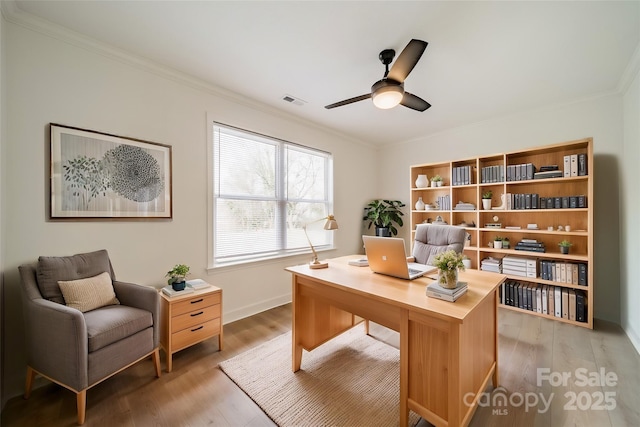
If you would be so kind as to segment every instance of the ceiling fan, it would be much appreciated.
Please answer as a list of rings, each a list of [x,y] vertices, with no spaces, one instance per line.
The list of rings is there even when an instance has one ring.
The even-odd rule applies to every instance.
[[[389,109],[394,107],[399,104],[418,111],[424,111],[432,106],[429,103],[419,97],[404,90],[404,81],[420,59],[428,44],[429,43],[416,39],[412,39],[403,50],[398,57],[390,70],[388,65],[392,62],[395,55],[395,50],[391,49],[385,49],[379,54],[379,58],[385,67],[385,73],[383,78],[372,85],[371,89],[371,93],[348,99],[325,106],[326,110],[346,105],[371,98],[375,106],[381,109]]]

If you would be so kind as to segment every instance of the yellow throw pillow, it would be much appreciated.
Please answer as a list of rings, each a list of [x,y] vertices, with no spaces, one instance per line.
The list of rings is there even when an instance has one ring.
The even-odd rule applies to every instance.
[[[110,276],[106,271],[96,276],[88,278],[70,281],[57,281],[67,306],[80,310],[81,312],[85,312],[109,305],[120,304],[115,294]]]

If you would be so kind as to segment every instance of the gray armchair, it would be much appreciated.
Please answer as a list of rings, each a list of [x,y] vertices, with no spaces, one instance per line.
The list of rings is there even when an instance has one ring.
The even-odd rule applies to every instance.
[[[65,257],[40,257],[37,263],[26,264],[19,267],[23,289],[23,300],[26,330],[27,356],[27,375],[24,398],[29,398],[34,378],[38,374],[76,393],[78,424],[84,424],[86,409],[86,390],[143,359],[152,356],[157,378],[161,375],[159,352],[159,297],[156,290],[149,287],[117,281],[106,250]],[[84,312],[66,305],[58,281],[73,281],[92,277],[108,272],[117,299],[108,305]],[[81,282],[80,292],[90,293],[85,285]]]
[[[412,255],[416,262],[422,264],[433,265],[433,257],[438,254],[450,250],[454,250],[459,253],[463,252],[466,234],[465,228],[447,225],[423,224],[419,224],[416,228],[415,237]]]

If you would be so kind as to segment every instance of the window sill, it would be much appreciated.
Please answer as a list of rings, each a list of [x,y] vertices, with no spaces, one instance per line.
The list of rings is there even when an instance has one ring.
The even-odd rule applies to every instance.
[[[256,267],[269,265],[286,263],[288,265],[296,265],[302,263],[311,261],[312,255],[312,251],[306,251],[293,254],[281,255],[256,259],[241,261],[219,265],[215,265],[207,267],[207,273],[212,274],[245,269],[248,267]],[[315,249],[318,254],[337,250],[337,247],[333,246],[323,249]]]

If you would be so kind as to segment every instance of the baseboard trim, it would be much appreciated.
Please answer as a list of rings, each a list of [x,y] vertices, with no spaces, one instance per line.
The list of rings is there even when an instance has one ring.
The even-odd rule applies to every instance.
[[[223,313],[223,323],[225,324],[233,322],[259,313],[291,302],[291,294],[290,293],[279,296],[257,303],[245,306],[232,311]]]
[[[628,325],[623,325],[623,329],[625,332],[627,336],[638,353],[640,356],[640,337],[633,328],[632,328]]]

